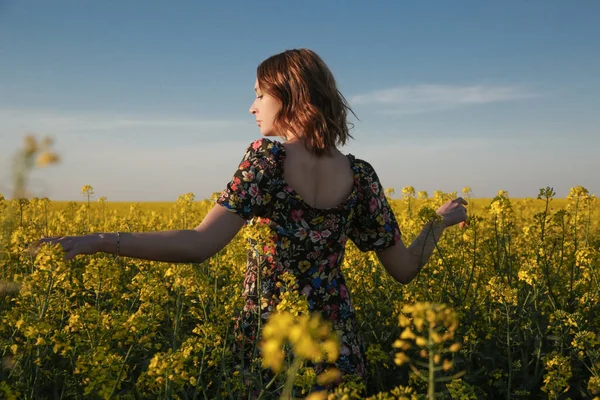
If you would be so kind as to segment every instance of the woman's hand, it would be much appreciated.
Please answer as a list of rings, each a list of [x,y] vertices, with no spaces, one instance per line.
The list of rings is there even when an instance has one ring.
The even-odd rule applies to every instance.
[[[459,223],[465,222],[467,218],[467,212],[465,206],[469,204],[461,197],[457,198],[449,201],[440,206],[436,212],[438,215],[442,216],[445,227],[449,227]]]
[[[38,241],[38,246],[45,244],[51,244],[53,245],[60,244],[65,252],[65,259],[70,260],[81,254],[94,254],[99,251],[100,241],[100,237],[94,233],[89,235],[77,236],[51,237],[43,238]]]

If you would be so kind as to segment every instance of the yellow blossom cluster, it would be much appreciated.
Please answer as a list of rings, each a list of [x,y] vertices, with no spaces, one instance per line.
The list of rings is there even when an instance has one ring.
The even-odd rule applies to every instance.
[[[306,315],[309,313],[308,302],[305,296],[298,292],[298,287],[295,276],[287,271],[279,276],[280,281],[276,284],[281,288],[282,288],[279,302],[276,307],[277,312],[288,312],[295,316]]]
[[[279,373],[283,368],[285,356],[284,345],[290,343],[295,356],[305,360],[316,362],[335,362],[339,355],[339,338],[337,333],[331,329],[331,325],[318,314],[296,316],[287,312],[273,313],[263,329],[263,339],[261,346],[264,367]]]
[[[14,178],[14,191],[13,198],[19,199],[28,197],[26,189],[29,175],[31,171],[34,167],[41,168],[58,163],[60,159],[58,155],[51,149],[53,141],[50,137],[46,137],[40,141],[32,134],[27,134],[24,139],[24,148],[16,155],[13,174]]]
[[[535,260],[531,260],[533,261],[525,262],[521,265],[517,274],[519,280],[524,282],[531,286],[533,286],[540,283],[538,279],[536,271],[538,270]]]
[[[401,350],[395,355],[395,364],[400,365],[408,363],[416,374],[425,380],[429,380],[432,376],[422,374],[417,367],[428,369],[432,372],[442,371],[449,371],[453,366],[452,361],[443,356],[458,352],[461,348],[461,344],[453,341],[458,324],[458,319],[455,311],[446,305],[426,302],[419,302],[411,305],[405,305],[399,317],[399,326],[404,328],[399,338],[393,343],[393,347]],[[429,360],[429,362],[424,362],[419,359],[412,360],[407,351],[412,349],[422,359]]]
[[[597,395],[600,394],[600,376],[595,375],[597,376],[593,376],[589,379],[587,388],[593,395]],[[596,400],[600,397],[595,397]]]
[[[569,389],[569,381],[572,376],[572,369],[569,357],[554,352],[546,356],[545,361],[545,368],[547,372],[544,377],[544,385],[541,389],[547,393],[550,398],[557,398]]]
[[[508,306],[516,306],[518,302],[518,290],[502,281],[501,277],[492,277],[489,282],[486,288],[492,301],[501,304]],[[526,275],[523,279],[527,279]]]

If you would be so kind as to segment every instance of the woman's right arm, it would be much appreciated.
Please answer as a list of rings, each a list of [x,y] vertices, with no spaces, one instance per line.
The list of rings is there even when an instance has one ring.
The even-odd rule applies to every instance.
[[[271,180],[276,171],[278,149],[274,142],[265,138],[252,142],[246,149],[244,156],[232,178],[214,206],[198,227],[192,230],[181,230],[157,232],[129,233],[106,233],[81,236],[46,238],[38,242],[42,243],[61,244],[66,253],[66,258],[71,259],[80,254],[93,254],[97,252],[116,254],[119,247],[118,255],[129,257],[156,261],[173,262],[187,262],[200,263],[215,254],[231,241],[248,220],[262,213],[271,206],[269,192]]]
[[[80,254],[93,254],[99,252],[114,254],[121,256],[156,261],[179,263],[200,263],[214,255],[229,243],[246,222],[242,217],[230,212],[225,208],[216,204],[206,216],[198,227],[192,230],[180,230],[151,232],[129,233],[120,232],[117,238],[117,233],[103,233],[80,236],[73,236],[46,238],[41,239],[39,243],[61,244],[66,254],[65,259],[71,259]]]

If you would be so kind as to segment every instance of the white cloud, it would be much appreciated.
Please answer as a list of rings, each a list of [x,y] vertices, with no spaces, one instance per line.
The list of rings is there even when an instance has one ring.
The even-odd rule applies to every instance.
[[[404,86],[388,89],[380,90],[350,97],[350,104],[355,105],[373,105],[385,107],[380,112],[396,114],[403,114],[418,113],[450,109],[466,106],[510,101],[540,96],[524,87],[515,86],[472,85],[468,86],[421,84],[419,85]]]

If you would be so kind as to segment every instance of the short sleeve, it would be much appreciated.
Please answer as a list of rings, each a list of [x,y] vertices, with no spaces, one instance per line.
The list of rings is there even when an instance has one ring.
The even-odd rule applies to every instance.
[[[360,160],[356,160],[357,169],[360,176],[357,201],[350,224],[349,237],[356,245],[363,252],[375,250],[380,251],[394,245],[400,240],[401,236],[400,230],[394,214],[388,202],[383,188],[375,171],[369,163]]]
[[[265,215],[271,203],[270,189],[276,166],[274,143],[266,139],[261,139],[255,141],[248,146],[243,158],[229,183],[217,199],[217,203],[225,207],[229,211],[237,214],[247,220],[257,216],[261,217]]]

